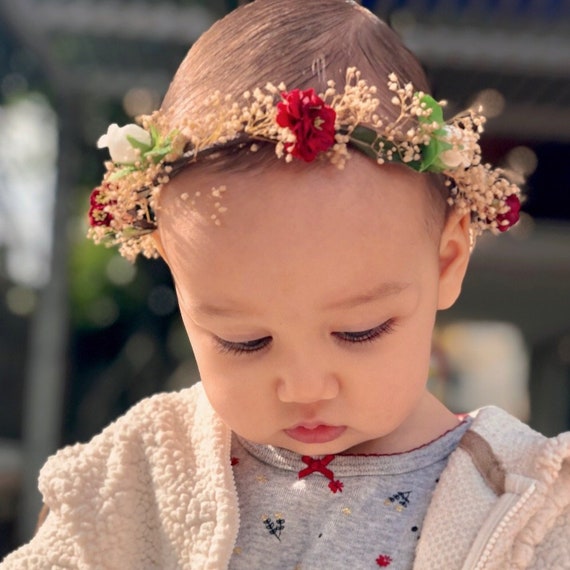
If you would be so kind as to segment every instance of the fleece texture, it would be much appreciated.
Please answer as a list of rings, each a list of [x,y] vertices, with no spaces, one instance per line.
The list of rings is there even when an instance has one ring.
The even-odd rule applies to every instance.
[[[49,459],[40,474],[39,486],[50,512],[35,538],[0,562],[0,570],[96,569],[105,570],[226,570],[231,557],[239,527],[238,500],[230,464],[231,433],[210,407],[200,383],[180,392],[158,395],[144,400],[88,443],[65,448]],[[414,566],[418,570],[570,570],[570,433],[549,439],[535,432],[500,409],[489,406],[475,413],[469,433],[478,441],[471,451],[461,446],[453,452],[437,486],[425,519]],[[479,462],[479,448],[488,448]],[[490,476],[481,465],[491,465]]]

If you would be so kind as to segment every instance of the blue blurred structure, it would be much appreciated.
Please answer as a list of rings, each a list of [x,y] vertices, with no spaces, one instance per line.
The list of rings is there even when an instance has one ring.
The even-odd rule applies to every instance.
[[[530,18],[535,19],[536,23],[545,22],[551,23],[555,20],[567,18],[570,11],[570,6],[566,0],[375,0],[364,0],[361,4],[372,11],[379,13],[389,13],[395,10],[408,9],[417,15],[425,15],[431,17],[438,17],[444,15],[455,19],[468,14],[479,14],[488,19],[490,26],[494,20],[518,19],[522,18],[526,21]]]
[[[552,24],[569,17],[570,6],[567,0],[363,0],[359,3],[366,8],[378,14],[389,14],[399,10],[408,10],[419,16],[426,16],[432,19],[448,17],[454,20],[466,16],[472,17],[476,15],[487,20],[488,24],[492,25],[495,20],[504,21],[511,20],[511,22],[522,19],[528,24],[528,19],[532,18],[536,24]],[[236,0],[226,0],[225,4],[227,11],[234,10],[239,4],[248,3]]]

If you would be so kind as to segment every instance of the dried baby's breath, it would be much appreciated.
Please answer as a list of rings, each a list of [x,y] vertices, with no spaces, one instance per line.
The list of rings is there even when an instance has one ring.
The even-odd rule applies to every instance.
[[[388,86],[397,114],[395,119],[388,121],[377,113],[380,105],[376,87],[368,84],[356,68],[348,68],[343,91],[337,91],[334,81],[328,81],[326,91],[318,96],[336,113],[334,141],[321,156],[342,169],[350,156],[349,145],[363,152],[379,163],[399,162],[421,172],[437,172],[443,175],[449,188],[448,203],[462,213],[471,213],[473,234],[478,234],[487,229],[497,233],[505,225],[504,214],[508,212],[507,197],[520,194],[519,188],[508,180],[505,172],[482,163],[479,139],[486,119],[478,110],[470,109],[446,122],[442,118],[443,100],[438,103],[422,92],[416,92],[411,84],[402,84],[393,72],[388,77]],[[206,156],[214,157],[225,145],[241,145],[255,153],[262,141],[274,143],[276,156],[289,162],[294,159],[288,149],[297,142],[293,130],[276,123],[277,105],[286,89],[284,84],[267,83],[262,87],[245,92],[237,100],[219,92],[212,93],[205,102],[209,112],[199,117],[187,117],[173,132],[160,111],[140,118],[140,125],[154,136],[153,142],[161,153],[138,152],[136,163],[128,165],[105,162],[106,172],[94,206],[97,224],[92,224],[88,234],[95,241],[119,246],[121,255],[132,260],[140,253],[148,257],[157,257],[157,251],[151,235],[155,229],[158,200],[162,187],[187,165]],[[225,186],[211,189],[214,211],[209,218],[217,225],[221,225],[220,215],[227,211],[221,200]],[[191,205],[202,195],[196,190]],[[190,194],[184,193],[181,198],[188,201]]]

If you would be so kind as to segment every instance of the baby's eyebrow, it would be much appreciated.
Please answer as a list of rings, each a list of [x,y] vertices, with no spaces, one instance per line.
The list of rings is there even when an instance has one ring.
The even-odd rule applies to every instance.
[[[253,313],[249,309],[236,306],[219,306],[206,303],[200,303],[198,304],[192,305],[192,309],[196,312],[206,316],[227,317],[238,317]]]
[[[396,295],[409,287],[410,283],[393,281],[387,281],[369,290],[326,304],[322,309],[329,310],[347,309],[377,301],[385,297]],[[205,316],[228,317],[237,317],[246,315],[250,315],[255,312],[254,308],[242,307],[237,304],[233,304],[224,306],[219,306],[208,303],[200,303],[192,305],[192,310]]]
[[[410,286],[411,283],[394,281],[388,281],[376,286],[372,289],[337,301],[325,305],[324,309],[329,310],[343,309],[352,308],[361,305],[367,304],[378,300],[382,298],[398,294]]]

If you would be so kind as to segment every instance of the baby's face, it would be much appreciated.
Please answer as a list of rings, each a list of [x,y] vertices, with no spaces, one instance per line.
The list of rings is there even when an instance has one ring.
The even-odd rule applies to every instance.
[[[379,167],[367,159],[355,155],[342,171],[331,165],[309,168],[303,165],[281,163],[261,173],[208,173],[190,170],[173,181],[163,195],[160,218],[162,244],[177,287],[184,323],[194,350],[203,385],[212,406],[232,430],[250,440],[312,455],[344,452],[395,452],[424,443],[431,423],[441,420],[441,409],[426,389],[434,317],[441,301],[439,238],[428,231],[428,194],[423,177],[391,167]],[[219,215],[221,226],[210,221],[211,189],[223,185],[228,187],[221,201],[227,212]],[[197,190],[201,195],[194,209],[190,203]]]

